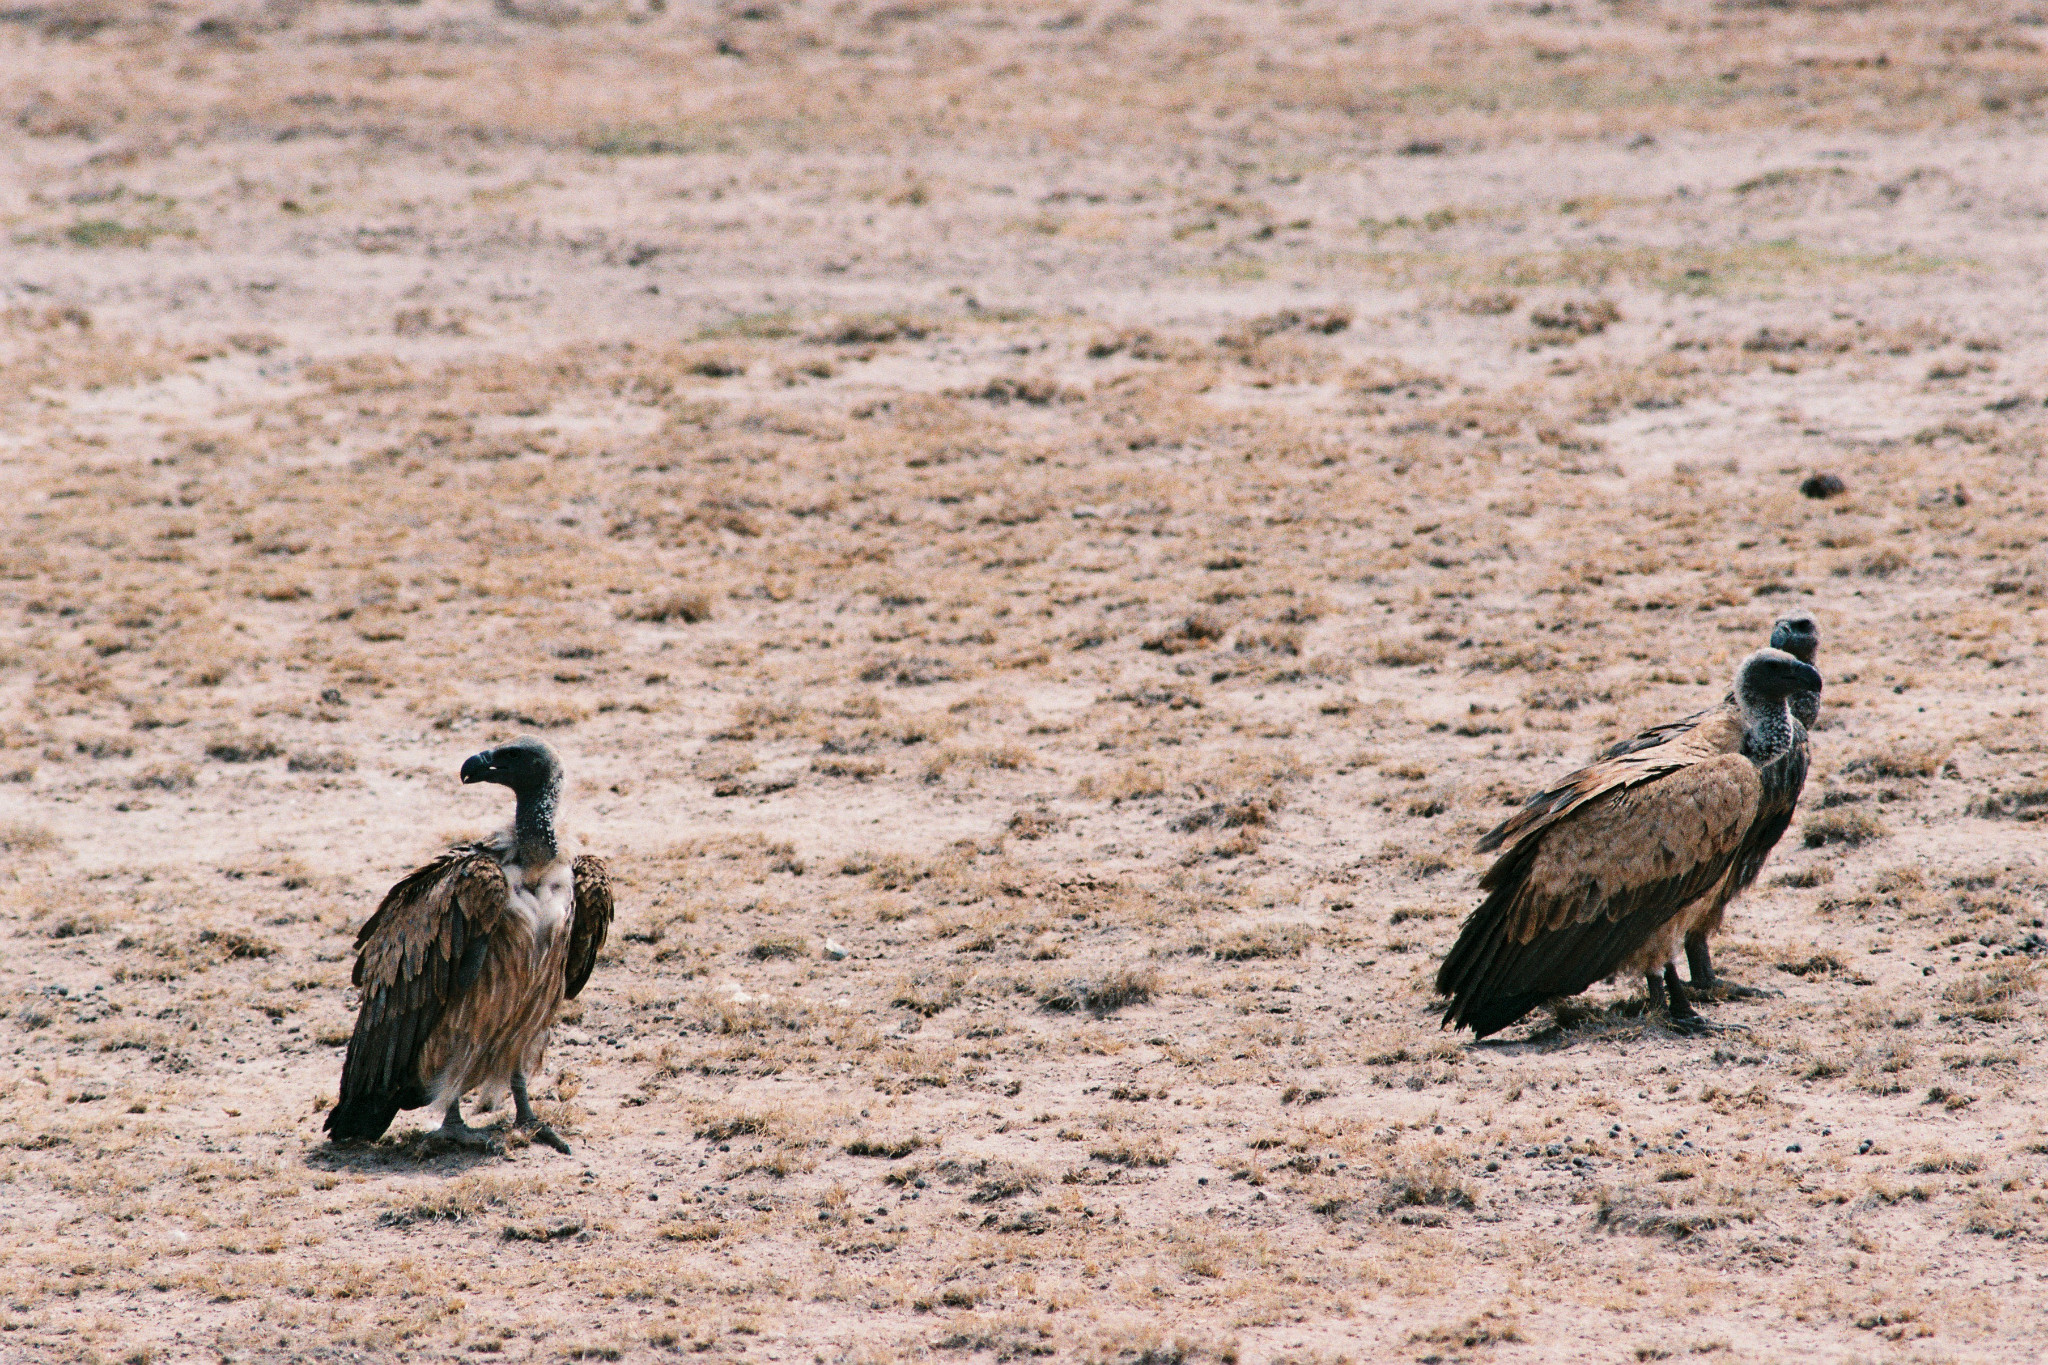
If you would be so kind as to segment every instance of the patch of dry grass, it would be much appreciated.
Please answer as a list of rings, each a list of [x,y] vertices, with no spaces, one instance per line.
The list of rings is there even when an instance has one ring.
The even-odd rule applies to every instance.
[[[2005,1357],[2042,1324],[2005,1286],[2041,1220],[2010,1146],[2039,1146],[2027,1042],[2043,916],[2027,838],[2041,812],[2042,354],[2024,184],[1996,171],[2027,152],[2041,108],[2036,29],[1968,6],[1571,6],[559,5],[313,5],[275,14],[49,6],[9,21],[12,302],[0,315],[12,521],[0,558],[0,1184],[4,1338],[36,1359],[166,1359],[184,1350],[632,1360],[679,1354],[1275,1361],[1741,1350],[1763,1313],[1789,1354]],[[1729,914],[1716,961],[1783,996],[1702,1005],[1731,1030],[1691,1040],[1646,1022],[1638,982],[1617,982],[1481,1048],[1436,1033],[1429,972],[1476,896],[1469,846],[1523,795],[1631,731],[1712,705],[1780,610],[1816,613],[1828,686],[1799,827]],[[461,755],[536,730],[565,753],[569,831],[613,867],[619,926],[533,1084],[574,1158],[521,1143],[482,1159],[420,1137],[411,1111],[383,1144],[338,1152],[317,1141],[352,1014],[351,935],[404,867],[507,816],[503,790],[457,783]],[[1939,1249],[1940,1302],[1904,1246]]]
[[[1801,823],[1802,841],[1807,848],[1819,848],[1834,844],[1856,847],[1886,835],[1888,831],[1882,819],[1874,813],[1857,809],[1834,809],[1821,811],[1806,816]]]
[[[1150,1001],[1160,985],[1158,973],[1149,967],[1123,967],[1093,979],[1063,978],[1038,990],[1038,1003],[1045,1009],[1058,1012],[1085,1011],[1101,1016]]]

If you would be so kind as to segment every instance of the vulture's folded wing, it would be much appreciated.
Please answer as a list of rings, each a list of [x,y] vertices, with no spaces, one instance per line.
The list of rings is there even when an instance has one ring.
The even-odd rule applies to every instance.
[[[1739,752],[1743,731],[1739,709],[1723,705],[1660,729],[1672,731],[1656,744],[1626,750],[1614,753],[1569,775],[1556,785],[1530,796],[1514,814],[1490,831],[1475,847],[1484,853],[1525,842],[1571,812],[1613,790],[1655,781],[1703,758]]]
[[[565,997],[575,998],[588,980],[607,935],[613,914],[613,894],[608,872],[602,860],[590,855],[581,855],[574,860],[574,915],[566,963]]]
[[[1627,768],[1632,781],[1613,773],[1590,794],[1573,799],[1537,829],[1526,831],[1481,879],[1488,896],[1468,919],[1437,977],[1437,992],[1453,997],[1445,1013],[1445,1024],[1470,1026],[1481,1036],[1497,1031],[1547,999],[1575,993],[1611,974],[1677,912],[1716,887],[1729,870],[1756,813],[1762,789],[1755,766],[1738,753],[1695,754],[1688,762],[1656,765],[1604,764],[1592,769]]]
[[[473,984],[481,968],[488,939],[508,914],[509,888],[497,861],[480,851],[458,850],[422,867],[396,884],[358,935],[358,955],[353,978],[362,993],[358,1018],[345,1061],[336,1116],[344,1115],[359,1103],[380,1106],[395,1099],[399,1108],[426,1103],[417,1069],[419,1052],[450,1002]]]
[[[1659,747],[1686,736],[1720,710],[1734,711],[1735,705],[1732,697],[1725,700],[1717,707],[1704,710],[1679,720],[1648,728],[1612,745],[1601,753],[1601,759],[1612,759]]]
[[[1791,748],[1761,770],[1762,792],[1758,813],[1744,838],[1731,871],[1727,897],[1731,899],[1753,883],[1769,855],[1784,834],[1794,814],[1809,769],[1810,749],[1802,733]]]

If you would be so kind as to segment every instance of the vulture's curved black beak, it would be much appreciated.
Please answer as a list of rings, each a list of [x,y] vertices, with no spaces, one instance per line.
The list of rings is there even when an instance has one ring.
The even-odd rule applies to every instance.
[[[1822,675],[1810,664],[1800,663],[1792,674],[1800,682],[1800,690],[1820,693],[1823,689]]]
[[[485,751],[467,758],[460,771],[460,781],[465,784],[490,781],[494,775],[491,751]]]

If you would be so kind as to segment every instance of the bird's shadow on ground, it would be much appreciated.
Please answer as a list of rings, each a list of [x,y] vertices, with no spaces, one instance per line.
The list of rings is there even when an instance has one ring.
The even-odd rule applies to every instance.
[[[523,1133],[488,1130],[496,1141],[492,1148],[482,1149],[459,1145],[429,1130],[418,1130],[394,1137],[386,1137],[373,1142],[325,1142],[308,1149],[303,1162],[310,1168],[326,1171],[363,1173],[399,1171],[457,1176],[483,1166],[496,1164],[531,1145]]]
[[[1606,1042],[1633,1043],[1649,1038],[1679,1041],[1698,1040],[1667,1026],[1662,1015],[1650,1009],[1647,999],[1635,998],[1594,1006],[1565,1002],[1552,1006],[1552,1020],[1519,1037],[1478,1039],[1468,1046],[1496,1055],[1546,1054],[1584,1045]]]

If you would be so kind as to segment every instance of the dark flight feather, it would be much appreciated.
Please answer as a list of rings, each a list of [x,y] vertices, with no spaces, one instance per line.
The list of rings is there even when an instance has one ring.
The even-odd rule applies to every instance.
[[[1799,722],[1792,751],[1766,767],[1763,799],[1729,876],[1711,892],[1712,902],[1690,909],[1686,948],[1696,987],[1713,982],[1709,940],[1722,929],[1728,905],[1754,882],[1763,865],[1789,825],[1803,787],[1810,760],[1807,732],[1818,719],[1819,693],[1802,691],[1788,699],[1792,718]],[[1600,757],[1610,760],[1651,750],[1682,738],[1704,724],[1741,726],[1741,711],[1732,692],[1717,705],[1674,722],[1648,728],[1609,747]],[[1770,643],[1811,664],[1819,644],[1818,630],[1809,614],[1794,613],[1775,621]]]
[[[356,936],[358,956],[351,979],[363,991],[357,1021],[344,1064],[338,1101],[324,1125],[336,1139],[378,1137],[399,1110],[428,1102],[418,1065],[420,1052],[448,1004],[460,993],[465,970],[473,980],[484,946],[508,914],[509,887],[497,860],[478,846],[456,848],[398,881]]]
[[[575,998],[588,980],[607,935],[613,915],[613,893],[607,869],[601,860],[591,855],[581,855],[574,860],[574,918],[566,962],[565,998]]]
[[[1535,796],[1480,842],[1481,850],[1506,849],[1479,882],[1487,896],[1468,919],[1436,979],[1437,991],[1452,998],[1443,1015],[1446,1026],[1470,1026],[1481,1037],[1506,1027],[1545,1000],[1575,993],[1614,973],[1685,906],[1714,890],[1732,868],[1756,813],[1764,785],[1754,764],[1740,752],[1743,731],[1738,717],[1734,724],[1703,722],[1686,735],[1640,752],[1602,760]]]

